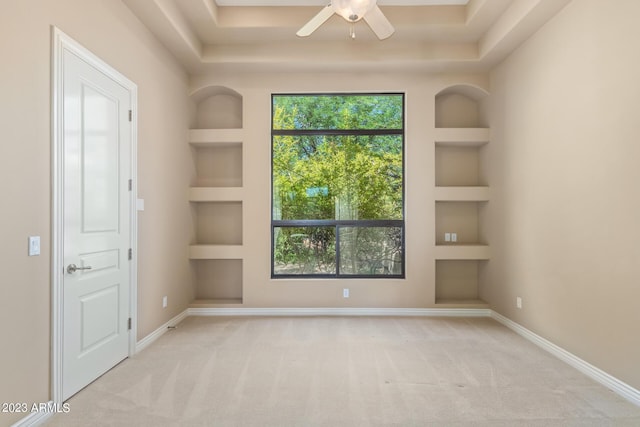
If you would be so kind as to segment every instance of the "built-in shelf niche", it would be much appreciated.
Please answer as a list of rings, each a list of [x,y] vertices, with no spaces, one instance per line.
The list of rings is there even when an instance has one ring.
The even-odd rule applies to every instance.
[[[485,175],[482,169],[482,151],[485,146],[467,146],[436,144],[435,151],[435,182],[437,187],[452,186],[470,187],[477,186],[487,186]]]
[[[221,86],[208,86],[200,89],[190,95],[196,106],[195,120],[188,137],[192,149],[196,173],[188,192],[188,199],[191,203],[194,216],[195,240],[189,249],[189,256],[194,267],[195,301],[191,304],[192,308],[224,306],[243,303],[243,257],[244,253],[243,238],[243,147],[244,141],[243,120],[243,98],[237,91]]]
[[[228,201],[230,202],[206,202],[196,203],[194,207],[196,216],[196,243],[199,245],[242,245],[242,202]]]
[[[459,245],[485,245],[484,237],[480,234],[479,220],[485,208],[485,202],[481,202],[442,201],[436,203],[436,245],[446,245],[450,244]],[[456,233],[457,237],[457,242],[449,242],[445,241],[445,233]]]
[[[484,128],[488,127],[488,123],[482,113],[482,102],[486,95],[485,91],[479,88],[468,85],[453,85],[441,91],[436,95],[435,102],[435,128]]]
[[[436,290],[435,301],[437,305],[457,307],[457,306],[480,307],[487,307],[486,303],[480,299],[479,290],[479,270],[485,261],[469,260],[436,260]]]
[[[237,92],[231,89],[220,86],[212,86],[202,89],[191,97],[196,104],[196,115],[194,128],[199,129],[239,129],[243,127],[243,100],[241,95]]]
[[[196,177],[193,187],[243,187],[243,168],[242,143],[222,143],[213,145],[199,145],[194,147],[194,156],[196,167]]]
[[[221,304],[241,304],[243,299],[242,273],[243,267],[243,261],[240,259],[215,259],[211,260],[203,260],[191,261],[194,263],[195,285],[195,291],[196,303]]]
[[[490,250],[481,226],[490,196],[490,191],[484,170],[486,149],[490,139],[490,132],[482,107],[487,92],[480,88],[468,85],[453,85],[439,92],[435,99],[435,154],[435,269],[435,302],[438,307],[453,308],[488,308],[487,304],[479,298],[479,270],[490,258]],[[447,241],[445,235],[454,233],[457,239]]]

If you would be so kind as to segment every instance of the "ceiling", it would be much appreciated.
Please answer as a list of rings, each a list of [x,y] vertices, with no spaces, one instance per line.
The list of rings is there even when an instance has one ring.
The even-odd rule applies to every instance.
[[[308,38],[297,37],[296,32],[325,6],[328,0],[122,0],[173,54],[192,75],[217,71],[295,71],[310,70],[353,71],[366,70],[471,71],[487,70],[501,60],[572,0],[379,0],[377,4],[395,28],[395,33],[387,40],[379,41],[363,20],[355,24],[356,39],[349,38],[350,24],[335,14]]]

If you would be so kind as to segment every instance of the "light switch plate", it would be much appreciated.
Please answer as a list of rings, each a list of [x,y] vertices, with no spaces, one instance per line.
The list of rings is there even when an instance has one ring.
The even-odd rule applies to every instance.
[[[450,242],[451,240],[451,233],[445,233],[445,242]]]
[[[135,201],[137,202],[136,205],[137,211],[144,211],[145,209],[144,199],[141,199],[139,198]]]
[[[28,255],[31,256],[35,256],[40,255],[41,250],[40,249],[40,236],[30,236],[29,239]]]
[[[451,242],[457,242],[457,233],[451,233]]]

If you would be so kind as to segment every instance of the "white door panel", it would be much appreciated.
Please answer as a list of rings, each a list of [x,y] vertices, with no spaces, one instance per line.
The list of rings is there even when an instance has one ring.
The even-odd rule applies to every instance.
[[[128,252],[131,239],[129,178],[131,169],[130,158],[131,130],[129,119],[131,104],[131,93],[111,78],[67,50],[63,56],[64,66],[63,113],[64,118],[63,201],[64,212],[63,257],[65,269],[63,284],[63,340],[62,389],[64,401],[125,358],[129,353],[130,279]]]
[[[81,198],[82,202],[82,233],[116,232],[119,228],[119,180],[118,174],[119,158],[118,118],[120,111],[118,100],[113,98],[109,94],[101,93],[88,82],[82,82],[82,96],[81,100],[83,109],[82,120],[81,162],[82,174],[81,178],[82,188]]]

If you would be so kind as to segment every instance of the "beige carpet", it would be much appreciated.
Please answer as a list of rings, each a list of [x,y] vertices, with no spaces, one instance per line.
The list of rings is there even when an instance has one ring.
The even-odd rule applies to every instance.
[[[69,400],[71,413],[55,415],[46,425],[53,426],[477,426],[640,426],[640,408],[626,401],[489,318],[286,317],[278,318],[230,318],[190,317],[135,357],[126,360]]]

